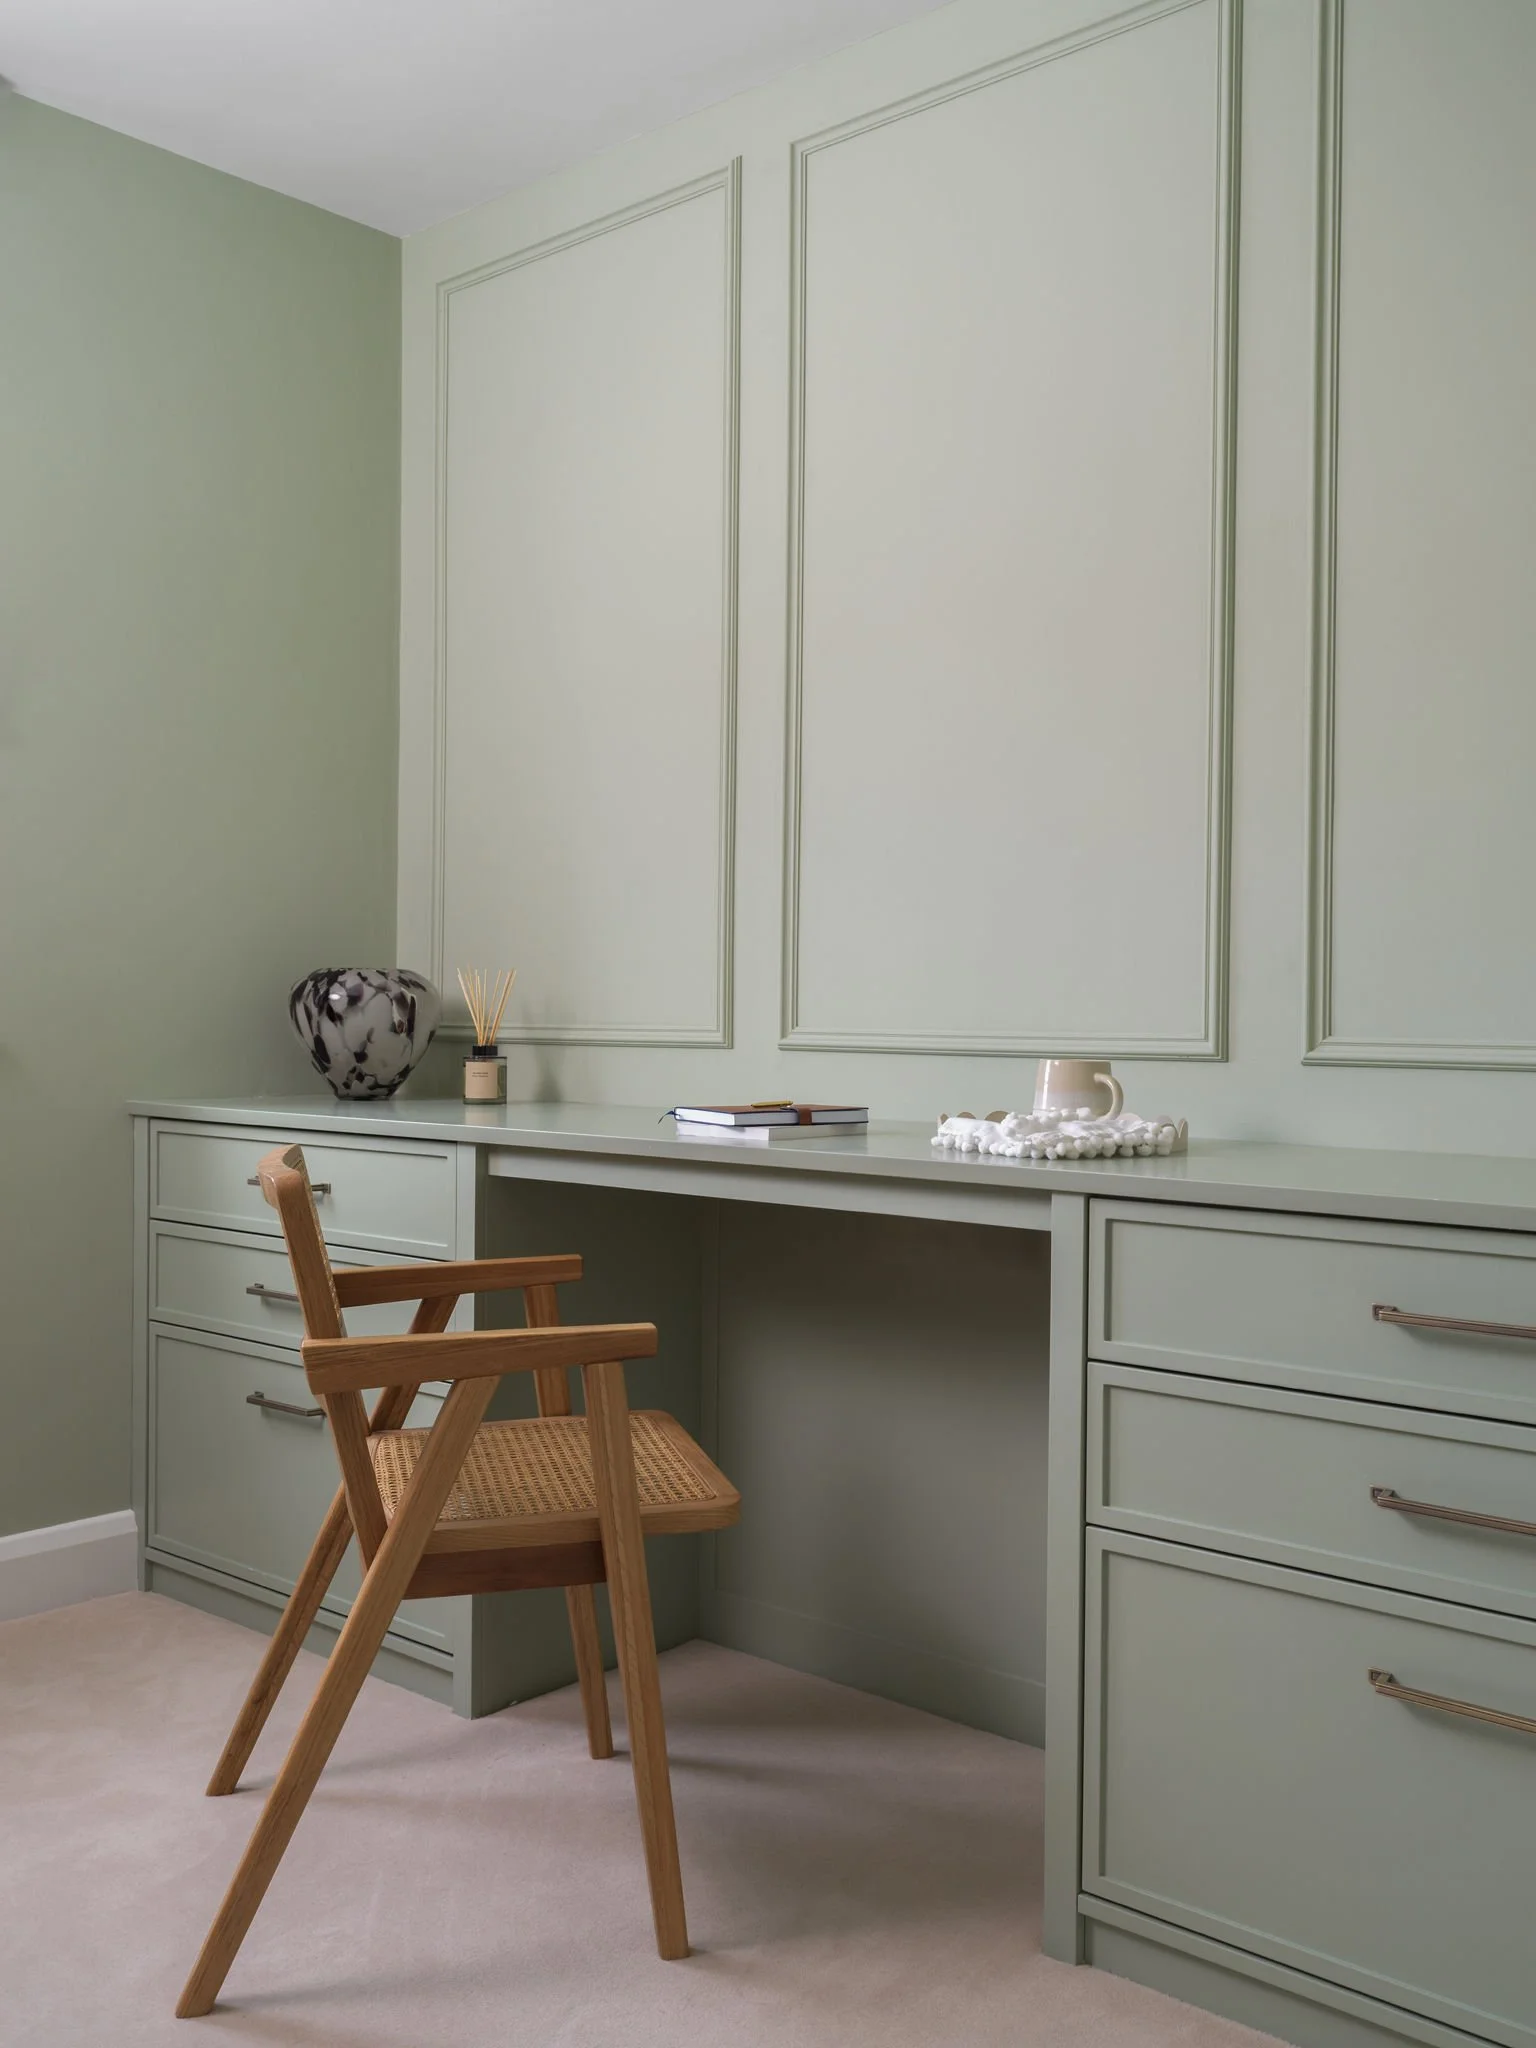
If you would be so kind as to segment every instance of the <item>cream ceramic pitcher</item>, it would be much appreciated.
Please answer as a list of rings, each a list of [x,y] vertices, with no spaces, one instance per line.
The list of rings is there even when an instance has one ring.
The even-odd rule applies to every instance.
[[[1095,1117],[1114,1116],[1122,1110],[1124,1100],[1123,1089],[1111,1073],[1108,1062],[1100,1060],[1046,1058],[1039,1061],[1033,1107],[1035,1111],[1063,1115],[1086,1108]]]

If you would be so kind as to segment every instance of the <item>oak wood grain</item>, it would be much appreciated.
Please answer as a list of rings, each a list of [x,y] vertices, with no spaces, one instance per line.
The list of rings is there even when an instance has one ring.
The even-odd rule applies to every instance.
[[[622,1363],[615,1360],[590,1364],[583,1374],[613,1626],[625,1703],[632,1765],[648,1874],[658,1954],[667,1961],[688,1956],[689,1948],[648,1582]]]
[[[632,1323],[547,1329],[493,1330],[420,1336],[410,1334],[365,1338],[304,1338],[300,1349],[310,1386],[317,1394],[374,1387],[403,1380],[458,1379],[584,1365],[602,1358],[636,1358],[654,1355],[658,1338],[653,1324]]]
[[[395,1518],[391,1522],[325,1668],[321,1684],[288,1752],[240,1865],[220,1907],[176,2009],[181,2018],[210,2011],[383,1639],[495,1389],[491,1380],[471,1379],[452,1387]]]
[[[273,1634],[205,1791],[210,1797],[232,1794],[343,1558],[353,1533],[344,1484],[338,1489]],[[405,1422],[419,1388],[410,1384],[383,1389],[370,1416],[371,1433],[397,1428]],[[444,1296],[421,1304],[412,1323],[412,1332],[426,1333],[443,1328],[453,1313],[456,1298]]]
[[[423,1555],[403,1597],[409,1599],[517,1591],[558,1587],[591,1595],[591,1588],[607,1576],[601,1541],[593,1542],[516,1549],[498,1548]]]
[[[458,1295],[541,1287],[580,1280],[583,1262],[578,1254],[543,1257],[500,1258],[345,1269],[333,1273],[337,1296],[342,1308],[400,1300],[420,1300],[447,1293]]]
[[[591,1584],[567,1582],[565,1597],[590,1754],[594,1760],[606,1760],[613,1756],[612,1730],[594,1596]],[[563,1416],[573,1412],[568,1369],[549,1367],[541,1369],[534,1375],[540,1416]],[[524,1289],[525,1316],[529,1327],[550,1327],[560,1323],[559,1302],[555,1286],[537,1283]]]

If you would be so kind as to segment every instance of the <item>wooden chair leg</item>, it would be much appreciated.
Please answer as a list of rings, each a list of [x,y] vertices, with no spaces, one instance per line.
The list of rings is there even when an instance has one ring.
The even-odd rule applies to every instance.
[[[591,1758],[602,1760],[613,1756],[613,1743],[593,1591],[590,1585],[566,1588],[566,1602]],[[534,1374],[539,1412],[542,1416],[570,1415],[572,1407],[568,1375],[563,1368],[540,1369]],[[525,1310],[529,1326],[555,1327],[561,1318],[556,1286],[541,1285],[524,1289]]]
[[[209,1797],[232,1793],[310,1629],[350,1542],[352,1529],[344,1490],[339,1489],[267,1648],[256,1675],[206,1789]]]
[[[207,1788],[209,1797],[232,1793],[340,1565],[353,1532],[344,1486],[338,1490],[261,1663]],[[371,1432],[396,1428],[404,1423],[418,1389],[411,1385],[382,1389],[369,1422]],[[456,1297],[440,1297],[421,1304],[412,1323],[412,1332],[435,1332],[446,1326],[456,1304]]]
[[[584,1367],[586,1403],[613,1624],[624,1696],[638,1809],[646,1858],[658,1954],[668,1961],[690,1954],[685,1912],[650,1599],[622,1366],[616,1363]]]
[[[566,1587],[566,1599],[591,1758],[610,1759],[614,1752],[603,1662],[599,1637],[593,1588],[589,1585]]]
[[[451,1390],[330,1657],[320,1687],[296,1735],[176,2008],[178,2018],[209,2013],[343,1726],[431,1534],[498,1381],[487,1377],[457,1382]]]

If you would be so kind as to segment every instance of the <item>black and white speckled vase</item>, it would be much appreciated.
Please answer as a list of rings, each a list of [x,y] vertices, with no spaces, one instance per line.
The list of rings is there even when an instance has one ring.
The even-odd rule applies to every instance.
[[[378,1099],[393,1095],[427,1051],[441,1018],[440,994],[425,977],[406,969],[335,968],[314,971],[294,986],[289,999],[290,1015],[315,1067],[339,1098]]]

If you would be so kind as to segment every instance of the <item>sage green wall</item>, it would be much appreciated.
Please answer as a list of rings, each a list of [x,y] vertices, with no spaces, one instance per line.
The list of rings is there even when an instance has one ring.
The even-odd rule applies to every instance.
[[[285,989],[306,968],[341,957],[386,960],[393,956],[399,245],[391,238],[17,97],[0,106],[0,948],[0,1400],[0,1533],[121,1509],[129,1497],[131,1234],[129,1096],[293,1088],[308,1072],[285,1019]]]
[[[1113,1053],[1133,1107],[1186,1114],[1201,1136],[1515,1153],[1536,1143],[1536,950],[1530,942],[1536,585],[1526,568],[1536,516],[1535,135],[1536,8],[1515,0],[960,0],[890,32],[405,242],[400,949],[429,969],[473,958],[518,961],[510,1083],[515,1093],[653,1103],[801,1093],[902,1117],[1027,1103],[1038,1053]]]

